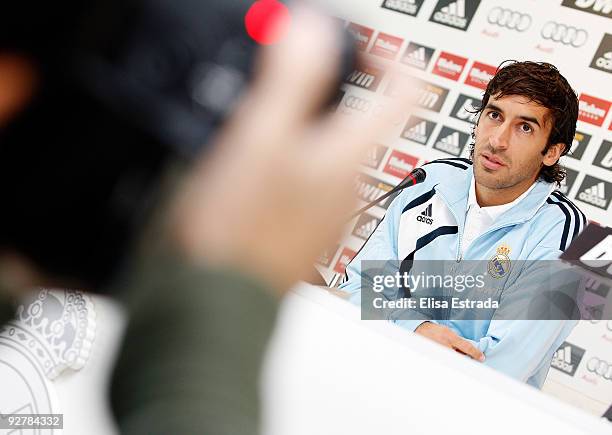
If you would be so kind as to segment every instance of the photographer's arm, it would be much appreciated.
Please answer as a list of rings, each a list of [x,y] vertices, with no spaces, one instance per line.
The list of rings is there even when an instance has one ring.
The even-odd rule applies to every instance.
[[[262,354],[274,326],[277,302],[267,286],[235,269],[212,269],[201,266],[194,267],[169,250],[161,254],[148,257],[122,289],[131,314],[129,323],[112,379],[111,398],[112,408],[122,434],[192,434],[196,433],[253,434],[259,425],[258,381]]]
[[[386,128],[386,117],[358,125],[332,115],[321,115],[320,108],[333,88],[336,57],[333,30],[314,16],[295,14],[292,30],[284,43],[265,51],[255,84],[218,137],[210,155],[198,162],[179,190],[165,226],[171,240],[167,249],[144,250],[144,260],[126,284],[132,295],[128,303],[133,312],[113,381],[113,405],[121,430],[126,433],[173,434],[209,433],[238,435],[258,432],[257,380],[261,356],[274,321],[276,298],[282,295],[308,271],[320,251],[338,238],[346,215],[354,207],[350,189],[361,155]],[[398,108],[407,110],[405,101]]]

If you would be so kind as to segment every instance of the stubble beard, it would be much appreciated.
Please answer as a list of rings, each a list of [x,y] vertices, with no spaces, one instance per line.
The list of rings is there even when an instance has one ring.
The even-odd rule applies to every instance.
[[[505,165],[501,170],[491,171],[481,165],[480,154],[475,149],[474,176],[477,183],[489,189],[499,190],[511,188],[527,180],[531,180],[535,181],[535,175],[539,169],[537,163],[529,162],[529,167],[521,167],[513,168],[512,162],[505,158],[502,159]],[[483,146],[491,155],[500,155],[492,150],[491,147]]]

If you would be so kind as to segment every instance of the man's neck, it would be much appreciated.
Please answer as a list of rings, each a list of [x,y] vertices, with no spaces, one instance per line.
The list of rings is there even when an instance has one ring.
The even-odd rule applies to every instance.
[[[510,203],[518,198],[532,186],[535,182],[535,180],[531,181],[527,180],[509,188],[492,189],[475,182],[475,187],[476,201],[480,207],[498,206]]]

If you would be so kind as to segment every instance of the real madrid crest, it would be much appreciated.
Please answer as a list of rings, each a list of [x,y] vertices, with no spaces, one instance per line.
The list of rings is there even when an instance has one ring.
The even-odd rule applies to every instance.
[[[96,314],[92,297],[79,291],[63,290],[42,290],[24,295],[16,311],[16,317],[0,327],[0,384],[4,394],[0,394],[0,424],[8,415],[19,414],[61,414],[64,410],[54,381],[65,371],[76,371],[82,369],[88,360],[94,342],[96,331]],[[63,431],[58,428],[36,428],[38,429],[8,431],[0,430],[0,434],[10,433],[46,435],[60,435]],[[75,384],[72,378],[70,391],[73,393]]]
[[[497,248],[496,253],[489,261],[488,266],[488,271],[489,275],[497,279],[501,279],[509,273],[511,266],[511,262],[509,257],[510,249],[507,245],[503,244]]]

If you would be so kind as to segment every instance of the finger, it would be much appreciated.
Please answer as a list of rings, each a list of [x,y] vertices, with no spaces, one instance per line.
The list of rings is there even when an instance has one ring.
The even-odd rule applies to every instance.
[[[283,126],[290,130],[300,125],[321,107],[333,90],[340,67],[340,33],[332,19],[318,14],[302,5],[292,10],[292,19],[289,30],[280,43],[262,49],[258,59],[255,82],[251,93],[253,110],[264,113],[268,121],[273,120],[275,125]]]
[[[484,361],[485,357],[483,353],[469,342],[460,338],[458,338],[452,343],[452,347],[456,350],[469,356],[473,359],[480,361]]]
[[[387,74],[395,77],[394,84],[394,97],[381,97],[382,109],[376,116],[366,119],[355,116],[343,116],[337,113],[329,115],[324,124],[318,147],[323,154],[326,161],[333,162],[343,162],[342,166],[337,164],[337,170],[350,170],[352,166],[357,165],[368,148],[377,142],[385,142],[387,136],[395,130],[394,125],[397,121],[398,117],[407,118],[409,113],[414,106],[414,93],[411,79],[404,75],[397,75],[394,70],[387,70]]]

